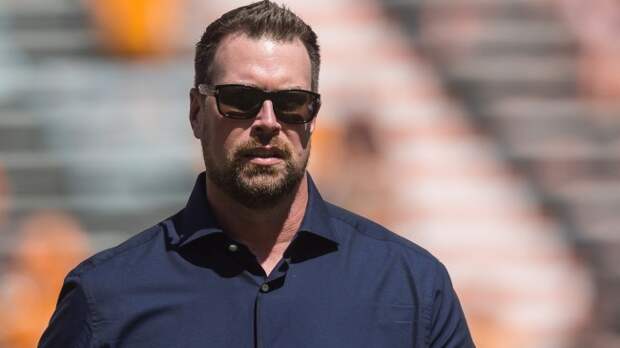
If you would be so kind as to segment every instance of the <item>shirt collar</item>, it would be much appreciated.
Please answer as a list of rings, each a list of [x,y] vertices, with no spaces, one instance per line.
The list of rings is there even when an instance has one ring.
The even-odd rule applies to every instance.
[[[193,241],[214,233],[223,232],[218,223],[214,215],[206,196],[206,176],[204,171],[197,178],[193,189],[185,208],[172,218],[178,239],[173,241],[180,246],[185,245]]]
[[[185,208],[172,218],[176,232],[175,244],[182,246],[208,235],[215,233],[224,233],[214,215],[206,196],[206,173],[202,172],[197,179],[187,204]],[[333,242],[337,243],[336,235],[330,227],[329,216],[326,205],[312,179],[308,173],[308,201],[305,213],[299,230],[319,236]]]
[[[331,227],[330,220],[330,216],[328,212],[326,203],[321,196],[316,185],[310,175],[307,173],[308,191],[308,204],[299,230],[312,233],[332,241],[338,242],[335,234]]]

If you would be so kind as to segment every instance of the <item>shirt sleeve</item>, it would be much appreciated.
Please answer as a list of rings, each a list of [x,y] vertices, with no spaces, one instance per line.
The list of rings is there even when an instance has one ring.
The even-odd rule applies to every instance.
[[[430,347],[435,348],[469,348],[475,346],[468,328],[465,317],[458,298],[454,290],[448,273],[444,265],[440,264],[436,278],[436,282],[433,297],[430,337]]]
[[[91,318],[87,299],[80,281],[78,277],[69,275],[65,280],[58,300],[56,309],[52,316],[48,326],[41,338],[38,346],[39,348],[72,347],[79,348],[92,346],[93,335]]]

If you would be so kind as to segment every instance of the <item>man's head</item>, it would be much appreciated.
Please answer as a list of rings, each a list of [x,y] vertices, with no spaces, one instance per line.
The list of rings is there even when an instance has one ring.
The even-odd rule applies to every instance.
[[[306,49],[311,61],[312,90],[317,92],[318,86],[320,63],[320,53],[316,35],[312,28],[291,11],[270,1],[265,0],[231,10],[209,25],[196,46],[195,65],[195,87],[202,83],[210,84],[217,73],[217,68],[214,64],[215,53],[222,40],[229,35],[242,33],[253,39],[258,39],[264,37],[273,39],[280,42],[289,42],[297,39],[301,41]]]
[[[294,192],[304,177],[310,150],[310,138],[316,118],[308,118],[306,123],[292,123],[283,111],[287,106],[287,99],[277,100],[279,94],[264,94],[256,89],[271,92],[291,90],[316,90],[318,78],[319,54],[315,35],[310,28],[291,12],[268,1],[264,1],[229,12],[210,25],[197,46],[196,59],[196,87],[201,86],[202,94],[194,87],[191,92],[190,120],[195,137],[200,138],[209,182],[238,202],[253,209],[267,208]],[[247,119],[236,119],[222,110],[222,103],[227,108],[226,102],[235,103],[252,99],[257,95],[270,96],[255,107]],[[248,92],[226,97],[227,90],[223,85],[249,85]],[[302,95],[313,95],[302,91]]]

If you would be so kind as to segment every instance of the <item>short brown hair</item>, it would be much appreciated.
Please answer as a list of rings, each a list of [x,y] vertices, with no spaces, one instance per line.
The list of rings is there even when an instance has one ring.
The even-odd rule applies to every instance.
[[[196,87],[201,83],[212,84],[213,64],[215,53],[219,44],[225,36],[236,33],[242,33],[251,38],[257,39],[263,37],[268,37],[280,41],[289,42],[297,38],[303,43],[308,53],[311,63],[311,89],[317,92],[320,63],[320,55],[316,32],[312,28],[286,7],[265,0],[231,10],[209,25],[196,46],[195,63],[195,78],[194,82]]]

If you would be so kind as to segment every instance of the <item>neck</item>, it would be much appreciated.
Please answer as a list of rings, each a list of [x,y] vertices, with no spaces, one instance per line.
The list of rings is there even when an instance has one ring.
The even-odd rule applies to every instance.
[[[209,180],[207,175],[207,197],[219,223],[227,234],[232,238],[246,245],[254,254],[268,275],[282,257],[284,252],[294,237],[302,222],[308,200],[307,175],[305,175],[298,186],[287,196],[274,205],[269,207],[258,209],[251,209],[239,203]]]

